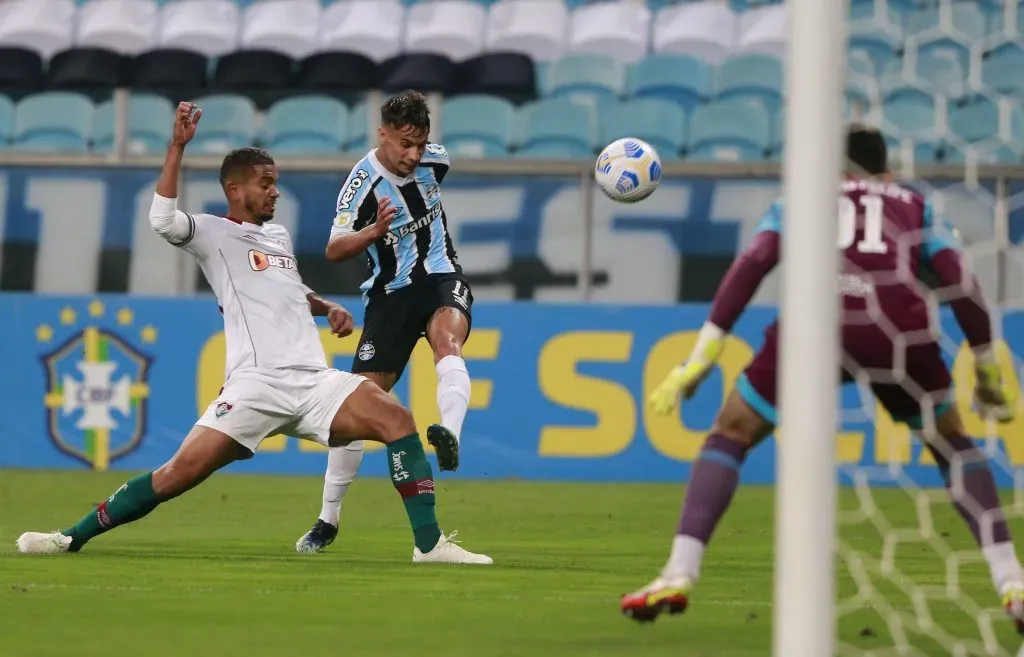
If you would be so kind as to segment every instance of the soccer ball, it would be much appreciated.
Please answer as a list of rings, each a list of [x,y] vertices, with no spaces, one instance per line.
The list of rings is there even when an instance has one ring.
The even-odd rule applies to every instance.
[[[596,181],[606,195],[617,202],[632,203],[645,199],[653,193],[660,182],[662,174],[662,167],[659,155],[651,145],[639,139],[633,138],[622,138],[610,144],[600,153],[595,166]]]

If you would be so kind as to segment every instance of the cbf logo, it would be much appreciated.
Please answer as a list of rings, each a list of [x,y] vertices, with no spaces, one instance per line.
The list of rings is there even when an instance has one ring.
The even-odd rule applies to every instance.
[[[58,346],[41,358],[46,374],[45,408],[47,432],[60,450],[97,470],[106,470],[113,461],[130,453],[138,447],[145,432],[149,392],[148,375],[151,359],[134,344],[154,344],[157,338],[157,330],[149,324],[137,329],[133,311],[124,307],[109,316],[103,303],[97,300],[89,304],[84,311],[68,306],[59,312],[57,325],[43,324],[36,328],[36,342],[49,345],[60,339]]]

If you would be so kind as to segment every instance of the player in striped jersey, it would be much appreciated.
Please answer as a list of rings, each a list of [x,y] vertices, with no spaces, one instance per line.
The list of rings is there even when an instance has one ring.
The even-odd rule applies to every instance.
[[[426,437],[436,451],[440,469],[452,471],[458,468],[460,435],[470,396],[470,380],[461,350],[471,330],[472,293],[461,271],[448,229],[439,187],[451,165],[445,147],[428,142],[430,115],[424,95],[409,90],[388,100],[382,107],[378,145],[353,167],[338,196],[335,218],[326,250],[327,258],[336,263],[367,253],[369,273],[361,288],[366,308],[364,326],[352,369],[389,392],[400,377],[420,337],[426,337],[433,351],[438,380],[437,399],[442,423],[429,426]],[[330,449],[321,514],[311,530],[297,541],[297,552],[318,552],[336,539],[342,499],[362,460],[363,443]]]

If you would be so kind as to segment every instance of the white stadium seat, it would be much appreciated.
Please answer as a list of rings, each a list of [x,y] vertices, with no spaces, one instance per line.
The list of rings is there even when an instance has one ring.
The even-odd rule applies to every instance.
[[[177,48],[195,51],[209,57],[217,57],[237,50],[239,45],[239,32],[240,12],[238,6],[231,0],[186,0],[165,4],[161,11],[159,45],[165,48]]]
[[[458,61],[480,54],[483,49],[487,12],[483,5],[471,0],[437,0],[433,2],[416,4],[409,9],[407,25],[414,25],[416,29],[406,30],[405,49],[410,52],[434,53],[444,55],[453,60]]]
[[[104,48],[128,55],[135,55],[152,48],[157,36],[157,26],[158,6],[156,0],[92,0],[79,9],[76,45],[84,47],[95,47]]]
[[[564,3],[547,0],[501,0],[491,7],[487,29],[486,44],[487,51],[502,51],[528,54],[536,61],[545,62],[559,58],[565,51],[565,43],[569,21],[569,13]]]
[[[277,51],[296,59],[301,59],[310,53],[314,47],[322,13],[319,0],[264,0],[248,7],[242,17],[241,42],[242,47],[248,49],[261,49]]]
[[[0,46],[19,47],[35,50],[45,59],[60,51],[72,46],[75,10],[74,0],[4,0],[0,5]]]
[[[405,11],[400,0],[344,0],[330,5],[324,10],[316,46],[317,51],[344,51],[364,54],[378,63],[401,53]]]
[[[781,60],[786,58],[788,38],[788,12],[785,5],[769,5],[748,10],[740,16],[736,52],[744,54],[762,54],[775,56]]]
[[[738,19],[727,3],[710,0],[696,3],[669,6],[659,12],[654,22],[653,39],[653,51],[658,52],[668,52],[684,54],[698,57],[712,64],[719,64],[730,54],[735,43],[738,26]]]
[[[572,13],[570,32],[568,42],[570,51],[574,52],[604,54],[629,64],[637,62],[648,54],[649,36],[652,13],[646,6],[639,6],[629,0],[621,0],[614,2],[582,6]]]

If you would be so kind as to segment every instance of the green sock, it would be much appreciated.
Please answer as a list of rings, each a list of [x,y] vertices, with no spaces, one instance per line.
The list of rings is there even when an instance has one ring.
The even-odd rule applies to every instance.
[[[63,534],[72,538],[70,551],[77,551],[89,540],[119,525],[128,523],[144,517],[161,503],[152,487],[152,473],[147,473],[131,480],[124,484],[93,511],[86,515],[72,528],[62,531]]]
[[[415,433],[387,445],[387,453],[392,483],[402,498],[413,530],[416,547],[425,553],[433,549],[438,543],[441,533],[435,517],[435,494],[432,470],[424,452],[419,435]]]

